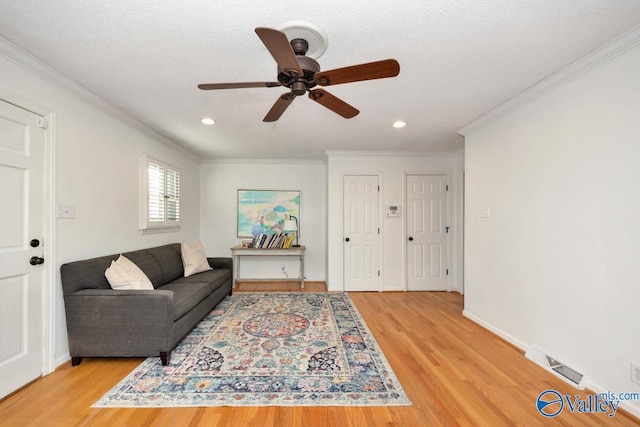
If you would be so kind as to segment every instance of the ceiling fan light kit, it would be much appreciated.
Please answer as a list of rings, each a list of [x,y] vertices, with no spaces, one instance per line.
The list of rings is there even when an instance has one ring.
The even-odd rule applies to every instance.
[[[398,62],[394,59],[390,59],[340,68],[321,72],[320,64],[314,59],[323,54],[328,42],[323,32],[312,24],[300,21],[282,24],[279,29],[259,27],[254,30],[272,56],[277,64],[277,82],[255,82],[199,84],[198,87],[203,90],[216,90],[225,89],[284,86],[290,91],[279,96],[263,120],[268,123],[278,120],[294,99],[308,92],[309,98],[346,119],[359,115],[359,110],[321,88],[314,89],[317,85],[326,86],[398,76],[400,69]],[[313,53],[309,52],[311,45]]]

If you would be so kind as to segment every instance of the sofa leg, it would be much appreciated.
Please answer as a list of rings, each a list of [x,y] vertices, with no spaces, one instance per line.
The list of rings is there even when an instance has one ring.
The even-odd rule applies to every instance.
[[[228,296],[232,296],[233,290],[233,289],[232,287],[229,291]]]
[[[161,360],[163,366],[167,366],[170,362],[171,353],[170,351],[168,352],[160,352],[160,356]]]
[[[72,366],[77,366],[81,363],[82,359],[82,357],[78,357],[76,356],[71,358],[71,362]]]

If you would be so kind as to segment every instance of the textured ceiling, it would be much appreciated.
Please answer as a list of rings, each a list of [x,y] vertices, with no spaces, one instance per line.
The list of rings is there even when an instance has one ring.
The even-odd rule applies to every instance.
[[[147,0],[132,2],[117,0],[0,0],[0,35],[150,127],[202,158],[282,158],[319,159],[326,150],[364,150],[410,152],[454,151],[462,147],[463,141],[456,131],[485,112],[640,23],[640,0],[451,0],[398,2],[389,0],[304,2]],[[304,97],[296,99],[278,122],[265,123],[261,120],[284,88],[259,88],[204,92],[195,87],[199,83],[276,80],[275,62],[254,32],[256,26],[274,27],[291,20],[306,20],[322,28],[329,38],[328,49],[318,60],[324,70],[389,58],[397,59],[401,67],[399,77],[328,87],[328,91],[362,111],[349,121]],[[199,123],[202,116],[211,116],[218,122],[209,128]],[[400,130],[391,127],[392,121],[403,119],[409,124]]]

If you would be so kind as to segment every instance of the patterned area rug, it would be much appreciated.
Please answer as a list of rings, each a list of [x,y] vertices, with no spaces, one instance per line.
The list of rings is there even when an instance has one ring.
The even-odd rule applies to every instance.
[[[238,293],[222,301],[173,351],[170,365],[163,368],[159,358],[149,358],[97,402],[93,407],[173,407],[196,406],[365,406],[410,405],[407,397],[363,319],[346,293]]]

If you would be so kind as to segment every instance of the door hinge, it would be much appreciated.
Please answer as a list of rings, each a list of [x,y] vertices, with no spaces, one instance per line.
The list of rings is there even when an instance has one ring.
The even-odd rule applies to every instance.
[[[445,227],[446,233],[449,233],[449,229],[452,227],[449,226],[447,226]]]
[[[378,227],[378,234],[380,234],[380,227]]]
[[[449,185],[446,185],[446,191],[449,191]]]
[[[378,193],[380,190],[380,185],[378,185],[377,187]]]
[[[46,118],[42,117],[41,117],[37,119],[37,126],[43,129],[47,129],[48,127],[48,122]]]
[[[449,275],[449,269],[446,269],[446,275]]]
[[[377,274],[378,272],[378,277],[380,277],[380,270],[378,270],[378,271]]]

